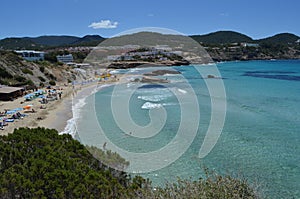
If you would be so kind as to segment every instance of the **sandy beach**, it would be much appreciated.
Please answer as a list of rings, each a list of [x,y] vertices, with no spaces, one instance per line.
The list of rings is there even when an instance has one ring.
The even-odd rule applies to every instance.
[[[4,130],[0,130],[0,135],[6,135],[13,132],[15,128],[26,127],[32,128],[37,127],[43,127],[53,129],[55,129],[59,132],[63,131],[69,119],[72,118],[72,98],[76,95],[88,88],[94,87],[98,84],[105,84],[112,81],[108,81],[104,82],[98,82],[90,83],[85,85],[67,86],[57,86],[62,89],[62,94],[61,99],[50,101],[46,104],[41,104],[39,101],[39,97],[31,101],[25,101],[24,97],[21,97],[12,101],[0,101],[0,110],[2,113],[5,109],[10,110],[17,108],[21,108],[27,105],[31,105],[35,112],[26,111],[24,110],[20,111],[21,114],[26,114],[25,118],[19,119],[15,119],[14,122],[7,122],[8,126],[4,126]],[[41,109],[41,105],[46,109]]]
[[[42,104],[39,102],[40,98],[33,99],[32,101],[26,101],[24,97],[21,97],[12,101],[0,101],[0,112],[4,112],[4,110],[12,110],[18,108],[22,108],[27,105],[31,105],[35,112],[32,112],[23,110],[19,111],[22,114],[26,114],[25,118],[19,119],[15,119],[14,122],[7,122],[8,126],[4,126],[4,129],[0,130],[0,135],[6,135],[10,133],[13,133],[14,129],[22,127],[34,128],[37,127],[43,127],[52,129],[56,129],[58,132],[62,132],[65,128],[67,124],[67,121],[73,117],[72,111],[72,107],[73,97],[78,96],[82,94],[87,95],[85,91],[89,92],[90,88],[98,86],[102,86],[108,84],[116,83],[117,82],[122,83],[130,81],[136,77],[136,75],[121,74],[117,76],[115,75],[109,78],[104,81],[96,81],[84,84],[79,84],[74,86],[68,85],[55,86],[54,88],[58,88],[62,89],[62,94],[61,99],[50,101],[46,104]],[[41,106],[45,107],[45,109],[40,109]],[[7,115],[2,117],[10,117]],[[47,91],[46,89],[43,90]]]

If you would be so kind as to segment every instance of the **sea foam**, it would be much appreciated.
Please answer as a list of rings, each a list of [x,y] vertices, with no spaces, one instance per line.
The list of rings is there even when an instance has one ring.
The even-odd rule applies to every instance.
[[[58,134],[70,134],[74,139],[77,131],[76,123],[80,117],[82,108],[86,105],[86,98],[94,94],[99,91],[99,90],[112,85],[113,84],[106,84],[98,87],[87,88],[87,90],[88,94],[85,93],[85,94],[73,99],[72,111],[73,117],[68,120],[66,125],[63,131]]]
[[[162,104],[156,103],[147,102],[143,104],[141,108],[144,109],[149,109],[147,110],[151,109],[160,108],[162,107]]]

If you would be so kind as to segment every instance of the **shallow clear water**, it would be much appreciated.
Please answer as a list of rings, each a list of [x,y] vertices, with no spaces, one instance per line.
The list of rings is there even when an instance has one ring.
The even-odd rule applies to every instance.
[[[167,167],[153,172],[142,174],[158,185],[168,181],[175,181],[177,177],[198,179],[202,174],[201,165],[213,169],[220,173],[243,175],[251,181],[259,184],[265,196],[272,198],[300,198],[300,103],[300,61],[250,61],[248,62],[229,62],[217,64],[225,85],[227,100],[227,114],[224,128],[218,142],[209,155],[202,159],[198,158],[199,149],[203,141],[210,119],[210,96],[203,80],[196,71],[194,67],[184,66],[174,68],[182,73],[194,90],[199,102],[200,114],[199,129],[193,143],[179,159]],[[97,132],[94,132],[91,118],[95,117],[111,142],[124,149],[138,153],[156,150],[164,146],[172,140],[176,134],[180,120],[181,110],[177,99],[171,91],[165,87],[179,88],[182,93],[186,92],[182,86],[183,82],[178,76],[166,76],[173,83],[166,86],[146,85],[137,89],[130,98],[129,109],[132,118],[136,124],[143,126],[149,123],[149,110],[162,106],[166,109],[168,116],[165,124],[159,134],[147,139],[137,139],[127,135],[117,125],[114,120],[111,109],[111,98],[113,87],[108,87],[103,89],[87,99],[80,114],[80,120],[77,124],[77,128],[83,138],[91,144],[97,145]],[[204,70],[209,70],[209,66],[194,66]],[[126,88],[117,95],[128,95]],[[128,89],[132,85],[127,85]]]

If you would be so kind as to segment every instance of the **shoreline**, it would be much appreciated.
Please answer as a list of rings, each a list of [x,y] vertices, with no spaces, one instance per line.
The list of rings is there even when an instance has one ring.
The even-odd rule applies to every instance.
[[[56,86],[63,88],[62,98],[58,100],[52,101],[45,105],[42,105],[48,107],[45,109],[41,109],[39,108],[41,105],[37,98],[31,101],[24,101],[24,97],[21,97],[12,101],[0,101],[0,111],[4,111],[4,109],[9,109],[20,108],[25,106],[31,104],[36,111],[35,113],[25,113],[29,116],[26,116],[22,119],[17,119],[13,122],[8,123],[8,126],[4,126],[4,130],[0,130],[0,135],[8,135],[9,133],[13,133],[14,129],[22,127],[34,128],[38,127],[42,127],[52,129],[56,129],[60,133],[64,131],[68,124],[68,121],[73,118],[72,102],[74,95],[74,91],[72,85],[64,86],[60,86]],[[121,83],[127,82],[129,77],[134,77],[135,75],[122,74],[118,74],[115,78],[110,78],[105,81],[96,81],[82,85],[80,84],[75,85],[75,90],[76,96],[83,92],[89,88],[93,87],[97,87],[112,84],[117,82]],[[247,61],[227,61],[214,63],[216,64],[220,63],[241,62],[249,62]],[[278,61],[289,61],[287,60],[275,60]],[[251,61],[261,61],[259,60],[248,60]],[[273,61],[271,60],[260,60],[263,61]],[[39,121],[38,118],[43,118]],[[22,113],[24,111],[19,111]],[[294,61],[294,59],[290,61]]]
[[[68,125],[73,125],[68,122],[74,119],[73,107],[76,107],[80,100],[89,97],[95,89],[100,90],[98,89],[99,85],[102,89],[102,86],[108,85],[112,82],[110,81],[100,82],[96,81],[89,84],[83,85],[78,85],[76,86],[74,91],[70,94],[60,103],[58,107],[52,110],[52,112],[50,111],[49,115],[52,115],[56,117],[49,117],[46,119],[41,121],[39,125],[41,127],[49,128],[51,129],[52,128],[57,130],[59,134],[66,133],[70,134],[74,132],[67,132]],[[75,98],[76,102],[74,105],[73,103]],[[79,107],[79,111],[80,109],[82,107]]]
[[[21,119],[15,119],[14,122],[9,122],[7,126],[4,126],[4,129],[0,131],[0,135],[7,135],[14,132],[14,130],[23,127],[34,128],[38,127],[42,127],[57,130],[59,134],[64,131],[67,126],[69,120],[73,118],[73,112],[72,108],[73,104],[73,98],[80,95],[89,89],[94,87],[94,88],[114,82],[114,78],[113,80],[108,80],[104,82],[100,82],[96,81],[86,84],[82,85],[79,84],[74,86],[73,89],[71,85],[65,86],[61,86],[63,93],[61,99],[49,102],[48,104],[42,104],[38,101],[38,98],[31,101],[24,101],[24,97],[21,97],[12,101],[0,101],[0,110],[2,111],[6,109],[11,110],[11,109],[20,108],[30,104],[35,111],[26,113],[23,111],[19,111],[22,113],[24,112],[27,116]],[[47,109],[40,109],[41,104]]]
[[[79,83],[73,86],[72,85],[64,86],[54,86],[62,88],[62,96],[60,100],[50,101],[46,104],[41,104],[39,101],[39,97],[31,101],[25,101],[24,96],[18,98],[13,101],[0,101],[0,111],[8,110],[12,110],[17,108],[21,108],[27,105],[31,105],[35,112],[30,112],[26,113],[23,110],[19,110],[22,115],[24,112],[27,116],[21,119],[15,119],[14,122],[9,122],[7,126],[4,126],[4,130],[0,130],[0,136],[9,134],[14,132],[14,130],[22,127],[33,128],[42,127],[57,130],[59,134],[66,133],[70,134],[74,132],[67,132],[72,119],[74,118],[73,111],[74,106],[76,110],[80,110],[81,107],[76,107],[81,100],[86,98],[96,91],[97,92],[104,87],[112,85],[116,83],[124,83],[130,81],[129,78],[136,75],[119,74],[106,80],[102,81],[93,81],[88,83],[82,84]],[[39,109],[41,105],[47,108],[43,109]],[[7,118],[10,116],[2,116]],[[75,105],[74,102],[74,98],[75,100]]]

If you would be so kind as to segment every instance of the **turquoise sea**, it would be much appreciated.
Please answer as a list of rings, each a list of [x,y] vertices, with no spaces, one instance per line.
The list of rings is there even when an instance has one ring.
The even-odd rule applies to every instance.
[[[197,179],[203,175],[201,167],[205,166],[219,173],[246,177],[252,183],[268,198],[300,198],[300,60],[291,60],[283,61],[277,60],[275,61],[254,61],[218,63],[217,66],[221,74],[226,91],[227,108],[225,124],[221,136],[212,151],[202,159],[198,159],[198,154],[210,121],[211,113],[211,99],[203,79],[196,70],[197,67],[201,70],[209,70],[209,66],[179,66],[173,68],[181,73],[192,87],[198,99],[200,111],[199,129],[191,145],[180,158],[168,166],[159,170],[141,174],[143,176],[150,179],[155,185],[161,185],[166,182],[176,181],[177,177]],[[170,142],[176,134],[181,117],[180,103],[168,87],[151,84],[142,84],[132,95],[129,102],[128,109],[132,119],[137,125],[144,126],[149,123],[149,110],[163,106],[168,114],[165,124],[159,133],[149,139],[134,138],[126,134],[118,126],[113,117],[111,105],[111,98],[114,87],[113,85],[102,88],[93,95],[78,101],[75,115],[78,138],[86,143],[96,145],[101,148],[102,144],[97,138],[97,131],[91,123],[96,119],[110,141],[122,149],[138,153],[145,153],[161,148]],[[179,87],[183,94],[187,91],[180,85],[184,83],[178,75],[163,76],[172,82],[168,85],[173,88]],[[118,92],[115,96],[127,95],[132,85],[128,83],[122,92]],[[146,69],[135,69],[131,71],[137,74],[144,73]],[[72,131],[70,120],[67,130]],[[118,73],[124,73],[129,71],[122,70]],[[189,129],[189,125],[183,128]],[[111,144],[107,144],[108,150]]]

